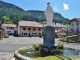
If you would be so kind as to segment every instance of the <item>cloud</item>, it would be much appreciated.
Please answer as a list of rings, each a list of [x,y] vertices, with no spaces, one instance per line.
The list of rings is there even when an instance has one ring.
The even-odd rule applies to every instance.
[[[63,10],[69,10],[69,8],[68,4],[64,3],[63,4]]]
[[[59,10],[58,6],[54,6],[55,11],[56,10]]]

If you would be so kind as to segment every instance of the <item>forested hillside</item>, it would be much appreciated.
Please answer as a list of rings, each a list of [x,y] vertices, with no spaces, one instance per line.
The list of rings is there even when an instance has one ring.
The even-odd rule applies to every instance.
[[[13,24],[17,24],[18,21],[23,20],[34,21],[41,22],[45,22],[46,20],[44,13],[44,11],[35,10],[31,10],[25,11],[21,8],[17,6],[10,3],[4,2],[5,1],[0,1],[0,26],[2,23]],[[54,13],[54,20],[53,21],[55,22],[67,24],[65,23],[69,22],[69,19],[64,18],[61,14],[57,13]]]

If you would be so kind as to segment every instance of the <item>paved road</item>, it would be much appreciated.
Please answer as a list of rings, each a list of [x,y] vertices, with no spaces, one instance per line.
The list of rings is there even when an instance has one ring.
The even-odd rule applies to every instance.
[[[0,52],[13,52],[18,49],[22,47],[29,46],[36,43],[42,43],[43,39],[38,37],[31,37],[33,38],[25,37],[14,37],[10,36],[9,38],[5,38],[3,41],[0,41]]]

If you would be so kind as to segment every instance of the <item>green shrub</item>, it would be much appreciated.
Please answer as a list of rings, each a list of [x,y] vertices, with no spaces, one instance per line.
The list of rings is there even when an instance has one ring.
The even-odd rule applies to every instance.
[[[64,38],[59,38],[59,41],[66,42],[66,39]]]
[[[37,51],[39,51],[42,45],[43,44],[33,44],[32,47]]]
[[[63,43],[59,43],[57,46],[57,49],[62,49],[63,51],[64,45],[63,47]]]
[[[60,54],[60,49],[54,49],[52,50],[51,51],[52,56],[53,55],[58,54]]]
[[[70,43],[73,41],[70,39],[67,41]]]
[[[80,42],[80,39],[78,39],[78,42]]]

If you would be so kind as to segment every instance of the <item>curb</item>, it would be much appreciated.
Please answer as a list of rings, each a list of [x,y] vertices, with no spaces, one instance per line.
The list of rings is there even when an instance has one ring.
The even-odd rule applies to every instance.
[[[14,52],[14,56],[16,60],[33,60],[31,58],[27,57],[24,56],[19,53],[19,51],[25,48],[29,48],[28,47],[24,47],[22,48],[21,48],[17,50]]]

